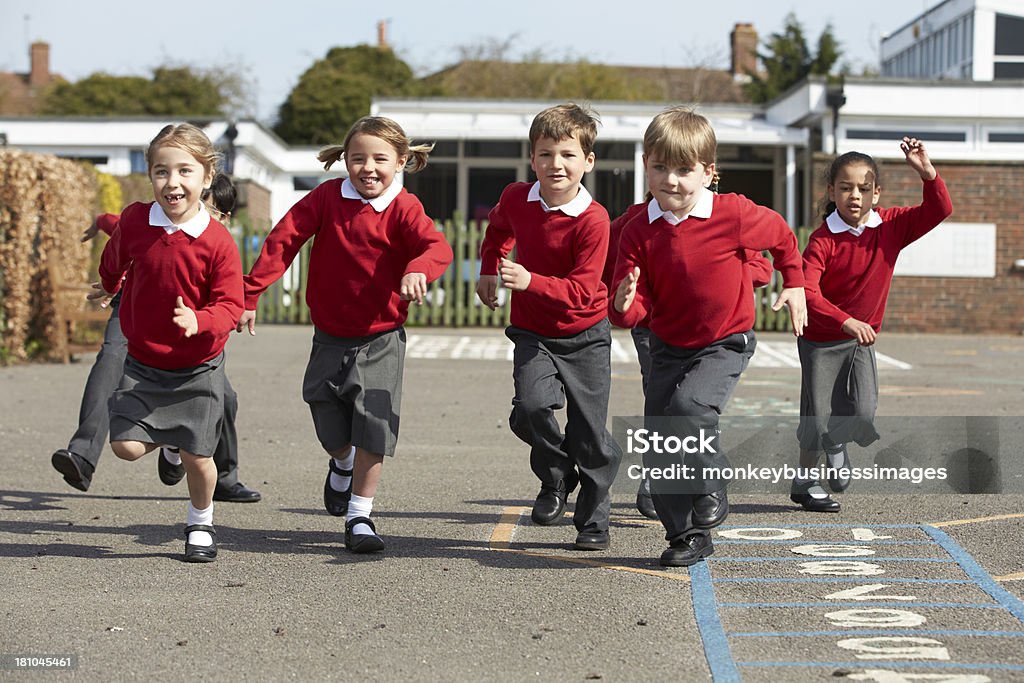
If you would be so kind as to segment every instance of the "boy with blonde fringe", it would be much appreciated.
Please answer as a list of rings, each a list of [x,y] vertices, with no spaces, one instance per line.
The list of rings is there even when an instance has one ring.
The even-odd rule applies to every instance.
[[[757,344],[752,330],[755,318],[751,278],[744,269],[745,250],[770,250],[785,286],[773,309],[789,306],[794,332],[801,336],[807,319],[801,260],[795,235],[779,214],[736,194],[714,194],[708,188],[714,178],[717,146],[715,134],[706,118],[678,106],[656,116],[645,133],[643,159],[653,200],[623,228],[613,282],[618,283],[610,313],[614,324],[631,328],[650,314],[651,373],[646,396],[645,416],[671,418],[669,428],[703,446],[697,454],[644,453],[646,467],[670,471],[683,465],[696,475],[682,484],[652,477],[651,496],[670,545],[659,560],[663,566],[689,566],[713,553],[709,530],[723,522],[729,511],[724,481],[704,478],[704,469],[729,466],[718,445],[718,420]]]

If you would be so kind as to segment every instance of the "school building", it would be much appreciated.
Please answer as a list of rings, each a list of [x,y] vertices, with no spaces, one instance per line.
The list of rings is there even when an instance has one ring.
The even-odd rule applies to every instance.
[[[824,173],[834,154],[852,150],[868,153],[881,162],[882,206],[918,204],[921,180],[905,165],[898,143],[905,134],[922,138],[952,194],[955,212],[948,222],[902,253],[885,320],[888,331],[1021,333],[1024,327],[1024,82],[1015,65],[1024,65],[1024,6],[1008,0],[946,0],[883,40],[881,78],[846,78],[841,85],[809,78],[768,104],[677,100],[646,103],[589,102],[600,115],[596,168],[584,183],[614,217],[645,194],[641,141],[649,120],[669,104],[691,104],[711,121],[718,136],[722,191],[741,193],[780,212],[792,226],[817,226],[825,193]],[[402,179],[434,218],[484,219],[507,183],[531,179],[527,138],[532,116],[555,101],[377,98],[370,112],[396,119],[414,140],[436,142],[427,169]],[[258,121],[207,120],[198,122],[226,153],[232,174],[240,183],[247,211],[256,224],[270,225],[316,184],[345,172],[324,174],[313,147],[289,147]],[[102,171],[120,175],[145,171],[144,148],[166,120],[151,119],[0,117],[0,144],[91,161]],[[719,75],[721,99],[728,99],[728,83],[742,80],[740,65],[758,40],[750,25],[738,24],[733,34],[733,68]]]

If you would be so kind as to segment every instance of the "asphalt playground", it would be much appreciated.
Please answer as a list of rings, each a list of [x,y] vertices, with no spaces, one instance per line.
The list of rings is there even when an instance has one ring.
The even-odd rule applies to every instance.
[[[529,469],[527,449],[507,429],[512,385],[507,343],[500,330],[410,329],[398,454],[386,463],[373,514],[388,546],[382,555],[352,556],[343,547],[343,522],[324,513],[321,494],[326,465],[299,390],[313,330],[307,327],[260,326],[254,339],[235,335],[228,347],[227,372],[239,394],[240,479],[264,494],[259,504],[216,504],[215,518],[221,555],[209,566],[181,562],[186,489],[160,484],[153,455],[131,464],[105,453],[87,494],[69,488],[49,464],[50,453],[68,443],[91,357],[72,364],[0,367],[0,612],[0,679],[161,680],[566,681],[938,681],[953,683],[1024,680],[1024,442],[1018,428],[1024,414],[1024,339],[1019,337],[879,335],[880,416],[911,426],[937,418],[987,418],[1001,425],[990,459],[1000,476],[938,492],[910,484],[842,493],[840,514],[805,513],[779,491],[753,488],[731,495],[732,514],[713,535],[715,555],[689,569],[661,569],[662,529],[633,510],[635,483],[621,476],[613,488],[612,546],[606,552],[575,552],[570,516],[551,528],[532,525],[528,515],[538,485]],[[726,413],[738,417],[791,419],[798,412],[799,372],[791,336],[765,333]],[[640,377],[627,333],[616,331],[610,416],[637,416],[643,404]],[[795,463],[797,446],[784,435],[762,442],[766,457]],[[72,665],[70,669],[18,669],[47,656]],[[948,464],[962,451],[938,443],[927,447]],[[852,454],[867,463],[880,451]]]

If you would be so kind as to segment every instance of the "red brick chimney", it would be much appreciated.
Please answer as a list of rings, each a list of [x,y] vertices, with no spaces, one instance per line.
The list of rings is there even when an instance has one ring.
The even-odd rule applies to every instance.
[[[38,41],[31,44],[30,51],[30,70],[28,82],[30,87],[41,87],[46,85],[50,82],[51,78],[49,67],[49,46],[47,42]]]
[[[387,41],[387,28],[388,20],[381,20],[377,22],[377,28],[378,48],[385,50],[389,50],[390,48]]]
[[[753,25],[749,23],[736,23],[730,35],[731,43],[731,70],[735,80],[745,81],[750,79],[751,75],[757,73],[757,61],[758,35]]]

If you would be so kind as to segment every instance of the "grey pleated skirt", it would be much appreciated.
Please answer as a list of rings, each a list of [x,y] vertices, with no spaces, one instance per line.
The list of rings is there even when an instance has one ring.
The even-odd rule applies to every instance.
[[[224,411],[225,377],[224,352],[197,366],[175,370],[165,370],[142,364],[130,355],[126,358],[123,375],[119,386],[110,399],[110,441],[132,440],[176,447],[195,455],[212,456],[219,440]]]
[[[851,441],[865,447],[879,438],[873,424],[878,400],[878,378],[874,346],[860,346],[856,339],[833,342],[812,342],[801,337],[797,339],[801,368],[801,382],[800,419],[797,435],[801,448],[810,451],[819,451]]]

